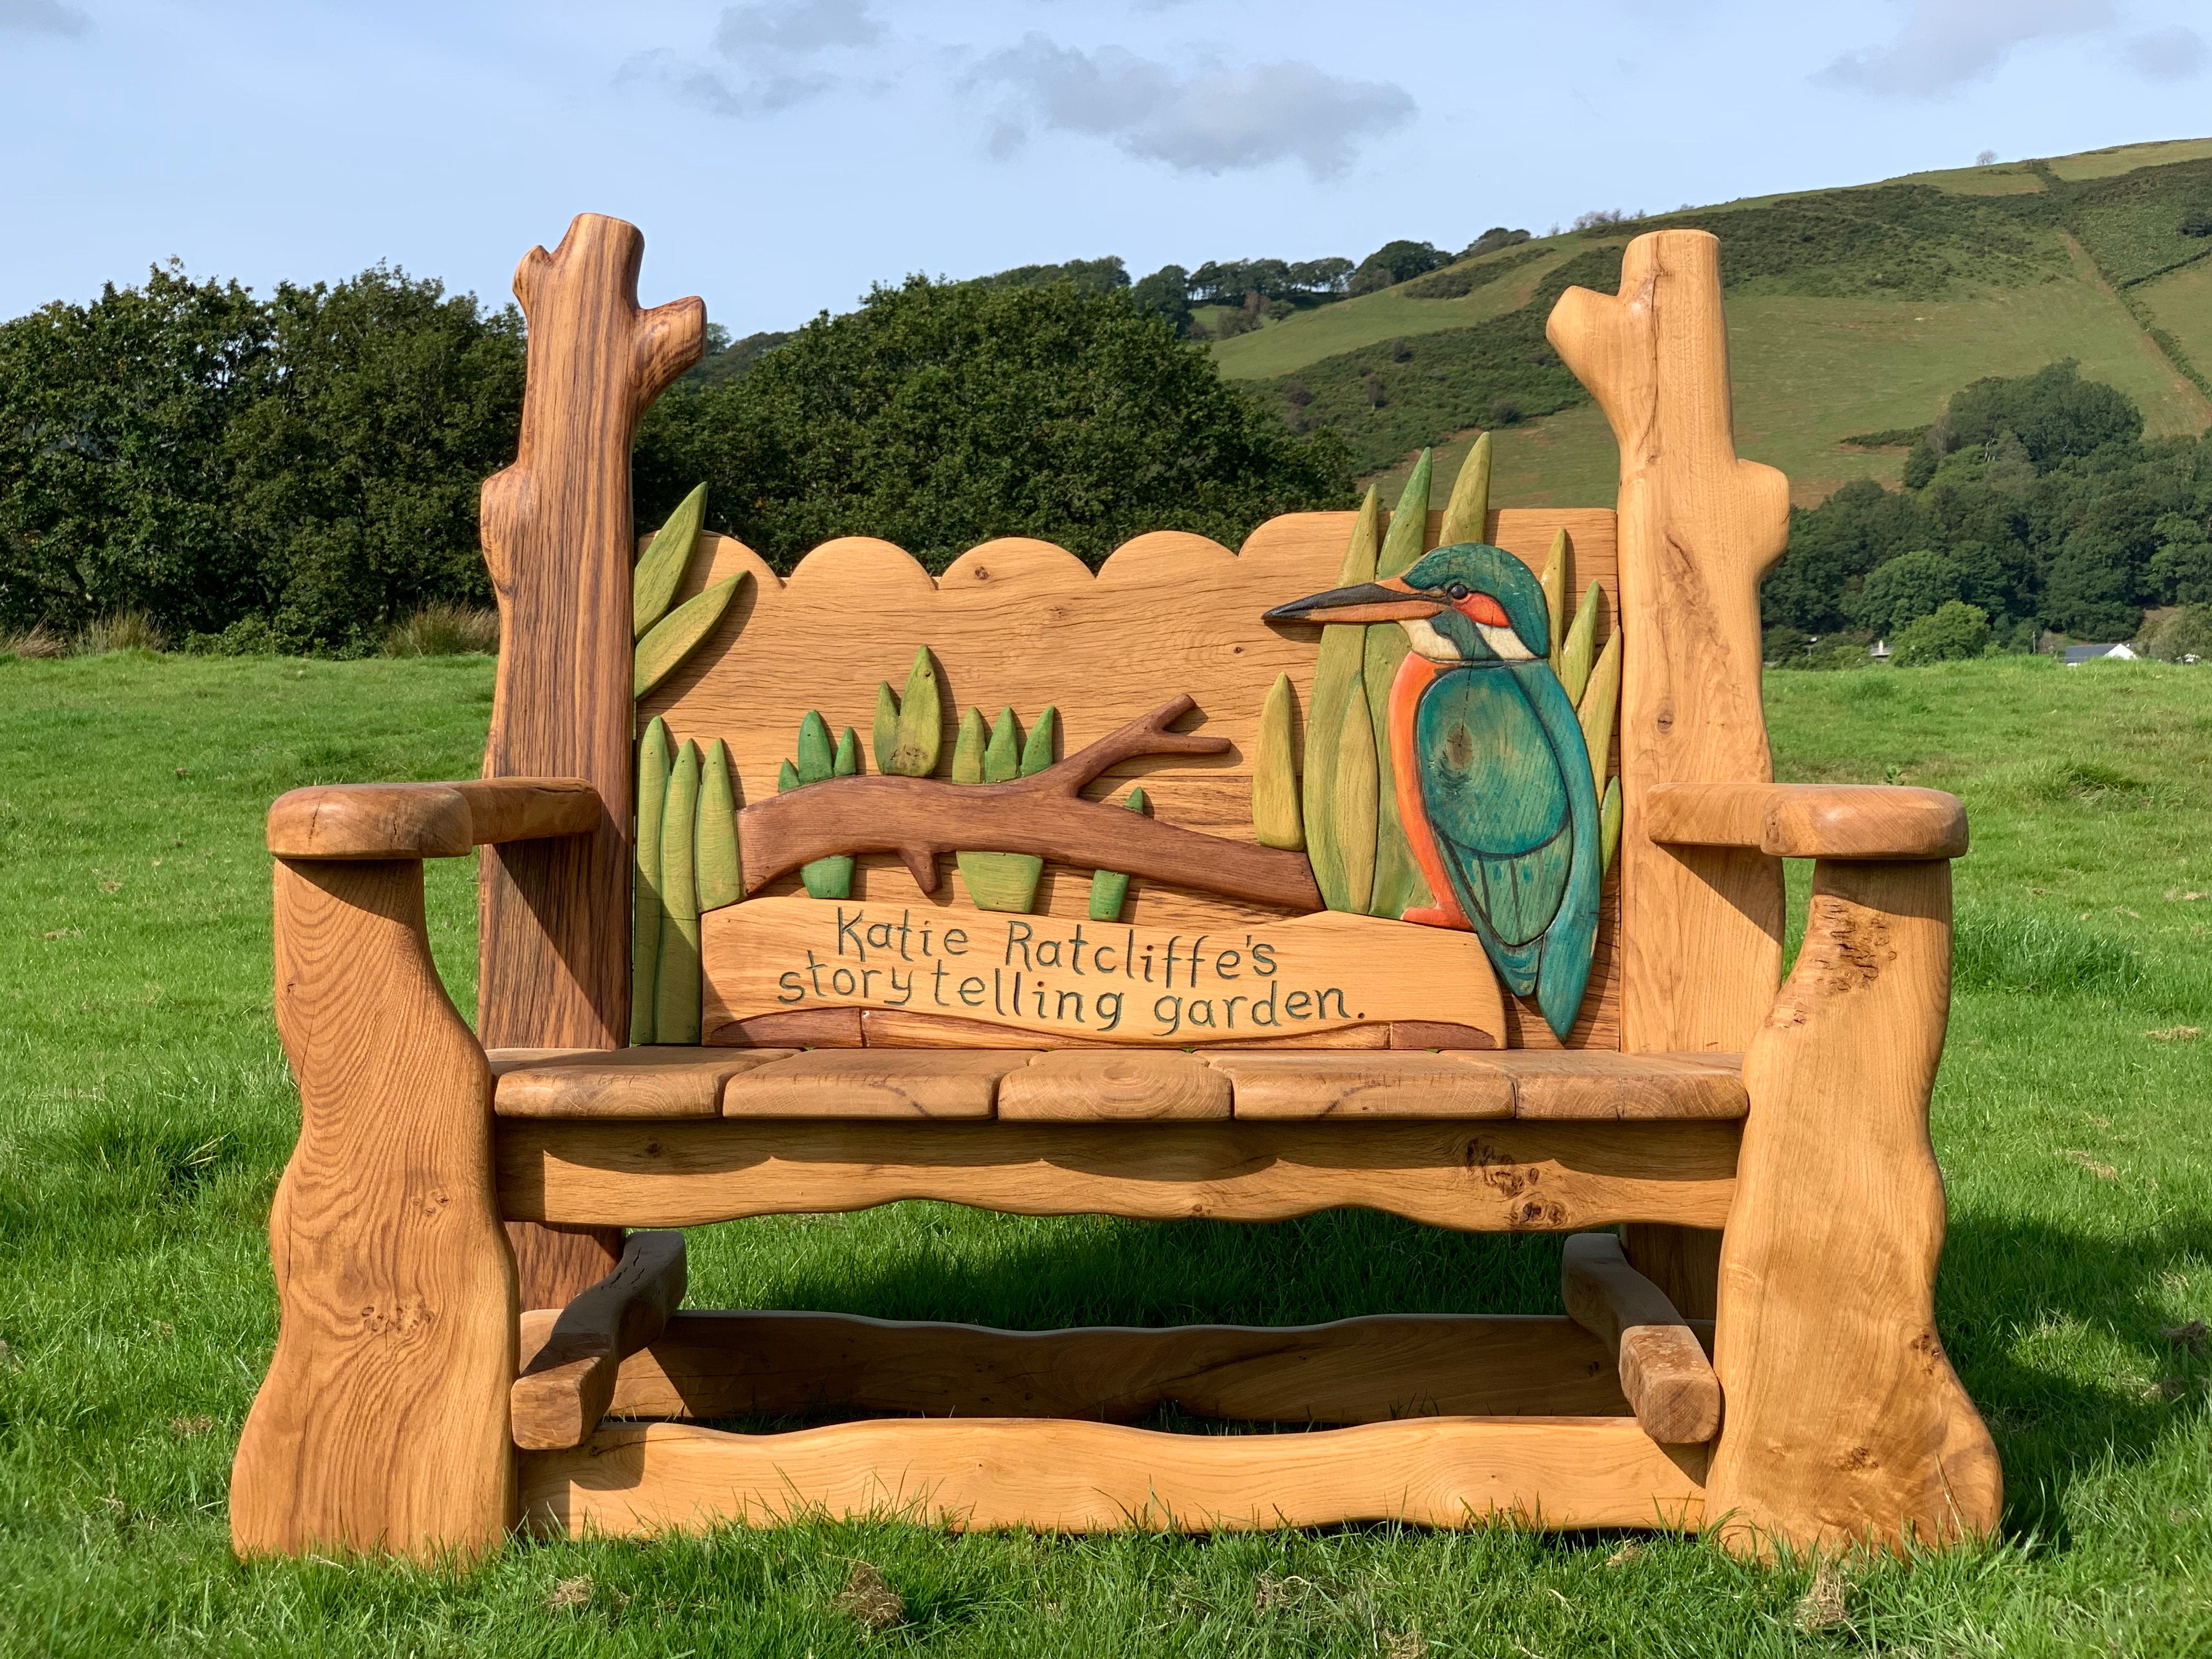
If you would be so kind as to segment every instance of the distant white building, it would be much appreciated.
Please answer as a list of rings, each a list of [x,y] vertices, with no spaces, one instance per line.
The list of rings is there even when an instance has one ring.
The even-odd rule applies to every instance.
[[[1869,657],[1877,661],[1887,661],[1892,653],[1885,640],[1878,639],[1869,649]]]
[[[2067,667],[2077,666],[2092,660],[2138,660],[2140,656],[2124,643],[2087,644],[2070,646],[2066,648],[2064,660]]]

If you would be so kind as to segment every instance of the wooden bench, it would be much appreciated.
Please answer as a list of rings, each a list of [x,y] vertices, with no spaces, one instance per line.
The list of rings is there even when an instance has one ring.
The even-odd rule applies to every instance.
[[[638,234],[590,216],[517,275],[532,338],[520,459],[484,489],[483,536],[505,627],[483,780],[296,790],[273,806],[278,1021],[304,1115],[270,1223],[282,1331],[235,1462],[231,1515],[240,1551],[481,1552],[518,1526],[574,1534],[872,1511],[959,1526],[1247,1528],[1366,1520],[1715,1528],[1735,1548],[1946,1541],[1996,1524],[1996,1455],[1936,1337],[1932,1290],[1945,1213],[1926,1113],[1948,1009],[1950,860],[1966,847],[1960,804],[1929,790],[1773,785],[1760,705],[1757,584],[1785,539],[1784,480],[1734,455],[1715,240],[1672,230],[1631,244],[1618,296],[1566,292],[1549,337],[1609,417],[1623,456],[1618,509],[1492,509],[1481,447],[1437,512],[1412,504],[1273,520],[1235,552],[1172,531],[1138,537],[1093,572],[1045,542],[990,541],[933,577],[899,548],[856,537],[824,544],[785,577],[684,508],[641,550],[633,535],[627,457],[641,412],[701,350],[699,302],[637,307]],[[1263,1221],[1356,1204],[1455,1229],[1566,1232],[1562,1316],[1379,1316],[1310,1328],[1018,1333],[808,1314],[684,1312],[683,1226],[915,1199],[1025,1212]],[[422,860],[482,851],[481,994],[473,1032],[442,992],[423,932]],[[1805,945],[1785,982],[1781,858],[1815,860]],[[1139,1426],[1166,1404],[1198,1416],[1313,1427],[1300,1434],[1166,1434]],[[780,1433],[728,1433],[706,1421],[863,1411],[877,1416]]]

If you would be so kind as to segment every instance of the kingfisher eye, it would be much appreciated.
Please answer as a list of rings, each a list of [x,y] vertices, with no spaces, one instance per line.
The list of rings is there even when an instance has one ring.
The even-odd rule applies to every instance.
[[[1445,590],[1448,598],[1455,603],[1464,599],[1468,596],[1470,590],[1464,583],[1454,582],[1448,585]]]

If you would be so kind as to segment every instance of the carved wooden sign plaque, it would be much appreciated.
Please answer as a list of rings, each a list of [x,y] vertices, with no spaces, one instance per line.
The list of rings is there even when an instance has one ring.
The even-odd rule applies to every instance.
[[[1387,920],[1334,911],[1209,933],[935,905],[786,897],[756,898],[704,916],[705,1030],[756,1016],[834,1009],[877,1009],[982,1022],[1034,1034],[1173,1047],[1246,1044],[1390,1021],[1431,1021],[1474,1028],[1498,1039],[1504,1026],[1499,990],[1480,945],[1469,933],[1409,927]]]

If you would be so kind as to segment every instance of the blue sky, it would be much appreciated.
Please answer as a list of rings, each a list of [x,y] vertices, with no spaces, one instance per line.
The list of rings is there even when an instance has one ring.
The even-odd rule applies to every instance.
[[[0,136],[11,235],[0,251],[0,316],[137,278],[160,258],[254,283],[339,277],[380,259],[502,299],[518,256],[585,210],[623,216],[646,231],[645,301],[696,292],[733,332],[789,325],[911,270],[963,276],[1022,263],[1119,252],[1134,272],[1212,258],[1358,256],[1396,235],[1458,247],[1495,223],[1544,230],[1590,208],[1659,209],[1968,164],[1984,149],[2007,159],[2212,132],[2212,10],[2201,0],[1872,0],[1846,8],[1706,0],[1483,0],[1245,6],[1174,0],[1080,4],[1049,0],[755,0],[750,3],[307,0],[0,0]]]

